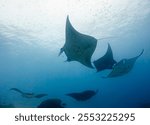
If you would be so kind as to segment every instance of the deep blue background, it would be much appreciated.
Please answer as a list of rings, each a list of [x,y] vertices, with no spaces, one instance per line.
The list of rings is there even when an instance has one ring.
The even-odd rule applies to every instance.
[[[92,61],[96,60],[104,54],[107,48],[107,43],[109,42],[112,48],[114,54],[114,58],[118,61],[124,58],[130,58],[138,55],[143,48],[145,50],[143,55],[137,60],[132,71],[128,74],[121,77],[107,79],[103,79],[102,76],[106,76],[111,70],[107,70],[102,72],[96,73],[96,69],[90,69],[81,64],[77,62],[63,62],[66,60],[66,56],[64,54],[58,57],[59,49],[63,46],[65,37],[64,33],[60,34],[56,34],[56,39],[61,35],[62,40],[60,45],[58,40],[57,45],[54,49],[52,45],[51,48],[42,46],[35,44],[37,41],[33,39],[31,43],[29,38],[23,41],[29,41],[30,45],[17,38],[17,32],[15,37],[11,38],[11,37],[1,31],[0,34],[0,100],[1,104],[7,104],[11,103],[18,107],[35,107],[42,101],[49,98],[59,98],[68,105],[67,107],[130,107],[144,107],[145,103],[150,105],[150,16],[149,14],[142,19],[137,23],[135,23],[133,27],[129,25],[126,29],[122,28],[124,32],[120,35],[118,30],[114,31],[116,35],[115,34],[115,38],[106,39],[98,42],[97,48],[92,58]],[[78,102],[64,94],[71,92],[79,92],[88,89],[96,90],[99,89],[99,93],[95,96],[89,100],[82,102]],[[28,99],[21,97],[18,93],[8,90],[13,87],[15,87],[27,92],[43,93],[47,93],[49,95],[41,99]],[[85,27],[83,29],[78,26],[74,24],[80,23],[80,19],[76,23],[72,23],[74,27],[79,31],[82,32],[90,29]],[[62,23],[63,29],[61,32],[65,29],[65,23],[66,15],[63,19],[64,22]],[[71,22],[73,22],[73,17],[70,13],[70,18]],[[94,27],[94,24],[89,24],[89,27]],[[95,36],[92,33],[90,34],[86,32],[84,33]],[[46,41],[50,41],[52,37],[48,37],[50,38]],[[48,31],[52,33],[52,29]],[[51,51],[52,48],[55,50]],[[5,29],[4,27],[0,29]],[[121,25],[121,23],[117,25]]]

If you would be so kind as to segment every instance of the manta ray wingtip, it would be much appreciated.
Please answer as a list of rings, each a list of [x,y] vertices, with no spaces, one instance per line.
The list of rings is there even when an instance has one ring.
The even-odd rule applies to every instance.
[[[107,41],[108,49],[111,49],[110,43],[108,42]]]
[[[141,52],[137,57],[137,58],[141,56],[144,52],[144,50],[143,48]]]
[[[142,49],[142,52],[141,50],[140,56],[144,53],[144,49]]]
[[[58,56],[60,56],[63,52],[64,51],[63,48],[61,48],[59,53]]]
[[[110,46],[110,44],[111,43],[107,42],[108,46]]]
[[[67,15],[67,21],[69,21],[69,15]]]

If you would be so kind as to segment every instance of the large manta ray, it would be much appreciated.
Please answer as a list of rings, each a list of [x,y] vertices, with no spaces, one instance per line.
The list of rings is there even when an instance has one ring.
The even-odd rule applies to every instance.
[[[47,96],[47,94],[41,94],[27,93],[22,91],[16,88],[11,88],[10,90],[16,91],[17,92],[21,94],[23,96],[21,97],[30,98],[41,98],[45,96]]]
[[[65,35],[66,38],[64,46],[61,49],[59,55],[64,52],[67,57],[67,61],[69,62],[72,61],[77,61],[86,66],[90,68],[94,68],[93,67],[91,63],[91,58],[96,48],[97,44],[97,39],[91,36],[79,33],[78,31],[74,29],[74,28],[71,24],[69,20],[69,18],[67,15],[66,25],[66,29],[65,33],[66,37]]]
[[[37,107],[38,108],[63,108],[67,105],[64,103],[62,103],[62,101],[60,99],[56,98],[51,98],[53,99],[48,99],[40,103]]]
[[[66,95],[71,97],[78,101],[85,101],[91,98],[98,93],[98,90],[95,91],[91,90],[86,90],[82,92],[75,92],[66,94]]]
[[[107,51],[104,56],[93,62],[94,65],[97,71],[97,72],[107,69],[112,69],[114,64],[117,63],[113,58],[113,55],[112,50],[110,44],[108,44],[108,48]]]
[[[144,50],[144,48],[141,53],[137,56],[129,59],[123,59],[114,65],[114,66],[111,72],[107,77],[115,77],[122,76],[130,72],[132,69],[137,59],[143,54]]]

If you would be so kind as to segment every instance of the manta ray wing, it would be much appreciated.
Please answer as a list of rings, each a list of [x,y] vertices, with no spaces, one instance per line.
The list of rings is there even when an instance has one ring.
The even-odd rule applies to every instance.
[[[95,67],[96,67],[97,72],[107,69],[112,69],[113,65],[117,62],[113,59],[113,55],[112,50],[110,44],[108,44],[108,48],[107,51],[104,56],[93,62]]]

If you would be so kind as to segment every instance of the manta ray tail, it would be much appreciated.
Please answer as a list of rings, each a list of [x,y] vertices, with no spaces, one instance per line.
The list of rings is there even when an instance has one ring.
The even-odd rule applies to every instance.
[[[98,40],[103,40],[113,38],[117,38],[115,37],[105,37],[97,39]]]

